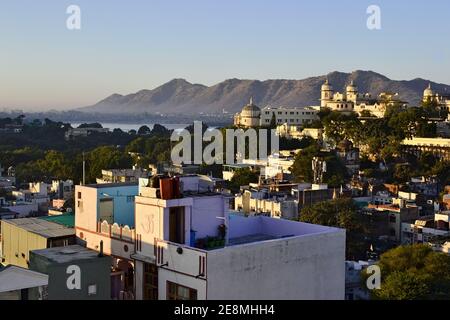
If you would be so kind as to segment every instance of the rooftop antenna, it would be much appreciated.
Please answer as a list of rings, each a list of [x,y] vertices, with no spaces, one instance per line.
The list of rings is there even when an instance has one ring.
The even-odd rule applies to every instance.
[[[312,161],[312,168],[314,176],[313,179],[313,183],[316,184],[321,184],[323,180],[323,176],[326,171],[327,171],[326,166],[326,162],[318,157],[314,157]]]

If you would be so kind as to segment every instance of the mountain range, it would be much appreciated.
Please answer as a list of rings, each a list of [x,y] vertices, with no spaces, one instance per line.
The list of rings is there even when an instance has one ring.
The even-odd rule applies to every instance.
[[[375,96],[382,92],[398,92],[401,100],[409,102],[413,106],[419,104],[424,90],[430,83],[435,91],[446,95],[450,94],[450,86],[419,78],[407,81],[392,80],[381,74],[371,71],[362,71],[358,70],[351,73],[333,72],[327,75],[312,77],[301,80],[285,80],[281,79],[261,81],[257,80],[250,80],[230,79],[209,87],[201,84],[193,84],[183,79],[175,79],[152,90],[147,89],[126,95],[114,94],[93,105],[77,109],[77,111],[108,114],[135,114],[146,113],[179,114],[221,113],[225,111],[231,113],[240,111],[252,95],[255,103],[261,107],[269,105],[275,106],[297,107],[319,105],[320,91],[321,86],[327,78],[335,91],[344,92],[346,85],[352,81],[357,85],[360,93],[370,93]]]

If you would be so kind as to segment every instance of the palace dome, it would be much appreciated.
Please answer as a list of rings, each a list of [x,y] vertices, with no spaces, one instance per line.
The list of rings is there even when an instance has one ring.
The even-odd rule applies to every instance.
[[[250,98],[250,100],[248,104],[243,107],[242,111],[241,116],[258,117],[259,117],[261,113],[261,109],[253,103],[253,98]]]
[[[351,81],[351,82],[346,88],[346,92],[357,92],[357,87],[355,86],[353,81]]]
[[[329,83],[328,79],[326,79],[325,83],[322,85],[321,90],[324,91],[332,91],[333,89],[333,88]]]
[[[431,87],[431,84],[429,84],[429,85],[424,91],[424,97],[430,97],[434,96],[434,92]]]

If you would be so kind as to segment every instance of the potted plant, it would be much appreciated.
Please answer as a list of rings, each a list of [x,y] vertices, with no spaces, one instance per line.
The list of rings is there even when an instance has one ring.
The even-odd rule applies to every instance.
[[[208,236],[206,239],[206,240],[207,246],[206,244],[207,249],[212,249],[214,246],[214,238]]]
[[[196,247],[200,249],[204,249],[205,247],[205,239],[201,238],[203,239],[197,239],[196,243]]]
[[[220,224],[218,227],[218,229],[219,235],[221,239],[225,239],[226,235],[227,228],[225,224]]]

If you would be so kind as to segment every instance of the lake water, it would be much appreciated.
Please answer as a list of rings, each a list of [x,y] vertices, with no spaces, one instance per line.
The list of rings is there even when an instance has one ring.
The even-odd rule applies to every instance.
[[[103,128],[107,128],[111,130],[118,128],[126,132],[131,131],[129,130],[134,130],[138,131],[138,130],[141,126],[146,125],[151,129],[153,128],[154,124],[142,123],[138,124],[126,123],[109,123],[105,122],[105,123],[100,122],[103,127]],[[190,124],[160,124],[170,130],[173,130],[182,129],[186,128]],[[77,127],[83,123],[79,123],[73,122],[75,123],[71,123],[72,127],[76,128]]]

